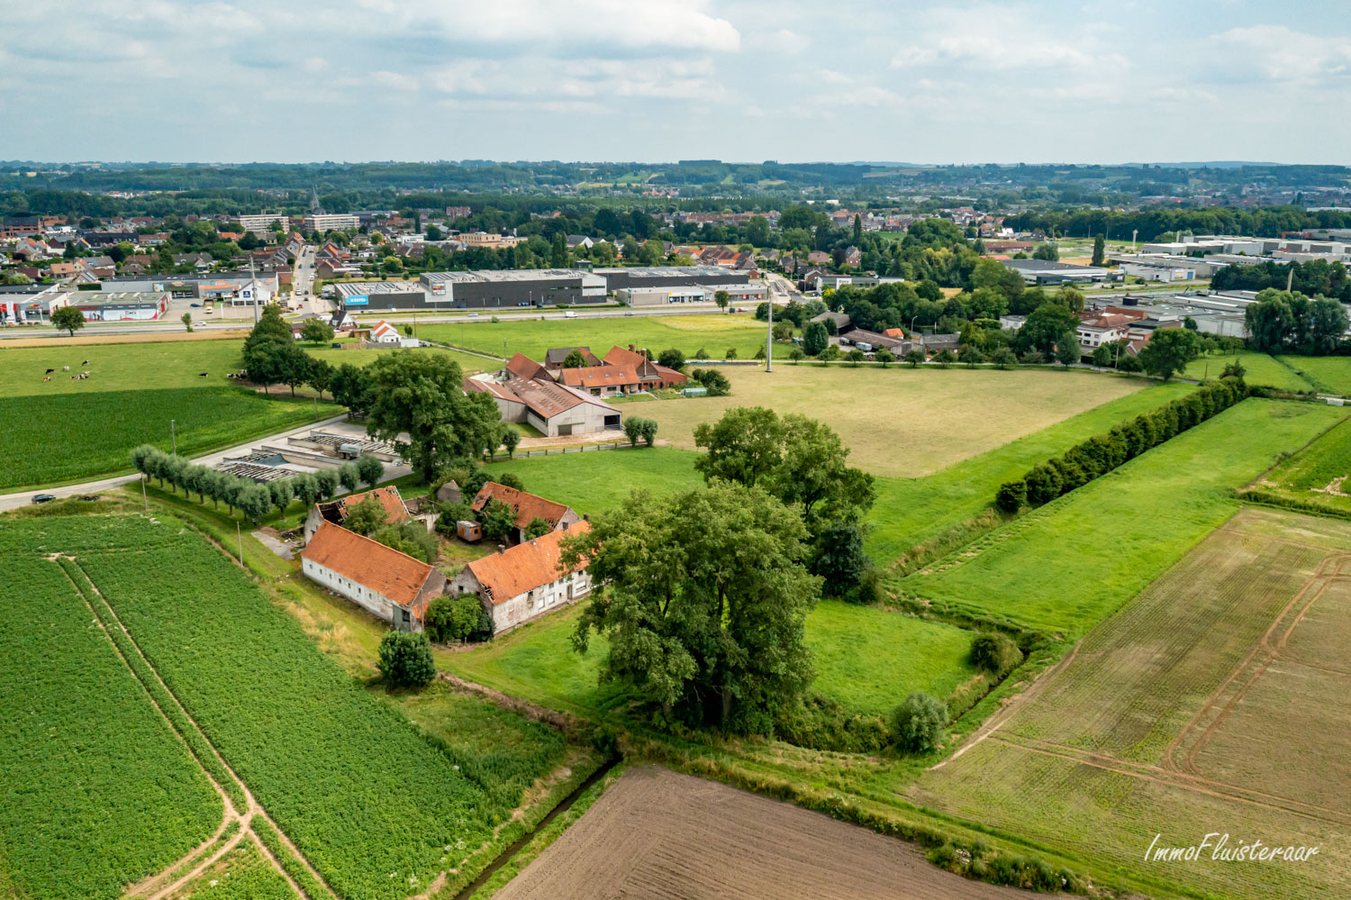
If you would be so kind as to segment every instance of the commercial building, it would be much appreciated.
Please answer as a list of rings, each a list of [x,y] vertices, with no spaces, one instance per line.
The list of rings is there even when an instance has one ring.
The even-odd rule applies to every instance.
[[[427,291],[423,283],[412,281],[397,282],[385,281],[381,282],[344,282],[331,285],[334,298],[338,301],[339,307],[351,311],[360,312],[367,309],[389,310],[404,309],[421,309],[427,307]]]
[[[493,620],[494,634],[501,634],[562,605],[577,601],[591,592],[591,581],[583,565],[564,567],[561,563],[562,543],[570,535],[589,530],[589,522],[579,522],[572,525],[471,562],[448,584],[446,593],[453,595],[477,595]]]
[[[72,291],[64,294],[61,300],[53,302],[52,307],[67,306],[80,309],[87,321],[99,321],[154,320],[168,312],[170,295],[165,291]]]
[[[1026,283],[1039,285],[1084,284],[1088,283],[1119,282],[1124,279],[1124,274],[1100,267],[1082,266],[1036,259],[1010,259],[1001,260],[1002,264],[1021,275]]]
[[[181,275],[122,275],[103,279],[101,283],[104,290],[131,292],[164,291],[173,299],[227,300],[235,305],[250,306],[257,300],[260,306],[270,303],[278,290],[278,273],[223,272]]]
[[[452,235],[454,239],[463,243],[466,247],[488,249],[504,249],[516,246],[524,242],[524,238],[493,233],[483,232],[469,232]]]
[[[289,232],[290,228],[289,218],[285,214],[278,213],[274,214],[241,215],[239,219],[240,225],[246,231],[251,232],[260,237],[269,237],[275,232],[274,225],[279,225],[282,232]]]
[[[326,232],[334,230],[356,230],[359,226],[359,220],[357,216],[352,214],[318,214],[303,217],[303,226],[307,232]]]
[[[655,307],[696,304],[706,305],[715,303],[715,296],[718,291],[725,291],[729,298],[729,305],[735,306],[741,303],[757,303],[767,299],[767,287],[763,282],[753,283],[736,283],[717,285],[707,285],[688,284],[664,286],[644,286],[620,288],[614,292],[616,299],[631,307]]]
[[[605,302],[607,288],[605,278],[576,269],[520,269],[509,270],[458,271],[425,273],[419,277],[427,289],[426,305],[446,309],[467,309],[558,306]]]
[[[745,272],[740,272],[716,265],[695,265],[697,266],[605,267],[592,269],[592,274],[604,279],[605,290],[613,294],[622,289],[649,287],[666,287],[696,285],[724,288],[733,285],[749,283],[749,275]]]

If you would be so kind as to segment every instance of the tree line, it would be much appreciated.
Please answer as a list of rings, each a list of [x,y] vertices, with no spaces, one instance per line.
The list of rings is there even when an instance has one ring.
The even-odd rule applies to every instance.
[[[1091,437],[1045,463],[1036,465],[1021,478],[1002,484],[996,493],[995,502],[997,507],[1007,513],[1016,513],[1025,506],[1036,507],[1051,501],[1109,472],[1146,451],[1203,422],[1248,396],[1248,389],[1242,378],[1242,367],[1235,363],[1225,370],[1221,381],[1201,388],[1185,397],[1172,401],[1156,410],[1142,414],[1127,423],[1115,426],[1106,434]]]

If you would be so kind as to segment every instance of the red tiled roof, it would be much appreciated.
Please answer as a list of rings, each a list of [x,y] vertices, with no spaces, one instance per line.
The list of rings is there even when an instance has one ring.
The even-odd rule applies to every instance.
[[[641,379],[633,366],[607,365],[561,370],[562,383],[570,387],[592,388],[608,386],[612,387],[638,385]]]
[[[344,516],[348,510],[370,497],[377,499],[384,508],[390,523],[397,523],[409,517],[408,513],[397,487],[391,485],[348,495],[338,499],[339,508]]]
[[[584,569],[584,564],[565,572],[560,566],[561,541],[572,534],[585,533],[590,527],[588,522],[580,522],[565,530],[555,531],[538,538],[468,563],[468,567],[485,590],[488,599],[496,606],[528,591],[557,580],[570,572]]]
[[[543,519],[549,523],[551,527],[556,527],[558,523],[570,509],[565,505],[494,482],[486,482],[473,500],[471,506],[476,512],[481,511],[490,499],[496,499],[508,504],[516,513],[516,525],[524,529],[536,517]]]
[[[508,361],[504,367],[507,372],[522,379],[547,378],[547,373],[543,365],[518,352]]]
[[[302,557],[382,595],[403,606],[413,607],[418,596],[433,571],[433,567],[373,540],[356,534],[324,520],[302,553]]]
[[[615,366],[622,366],[626,365],[634,367],[641,365],[648,360],[644,355],[633,350],[620,347],[616,345],[605,355],[604,360],[607,364]]]

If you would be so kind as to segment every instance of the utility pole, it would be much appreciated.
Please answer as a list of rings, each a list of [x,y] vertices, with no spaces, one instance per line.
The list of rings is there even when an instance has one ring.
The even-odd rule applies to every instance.
[[[177,456],[176,443],[175,420],[171,418],[171,437],[173,449],[173,453]]]
[[[773,305],[773,301],[767,294],[768,304],[768,327],[766,347],[766,353],[767,373],[772,372],[772,352]]]
[[[146,483],[146,478],[144,474],[141,480],[143,492],[143,505],[146,512],[148,512],[148,500],[145,483]]]
[[[252,254],[250,254],[250,272],[251,276],[250,287],[253,299],[253,304],[254,324],[257,325],[259,320],[258,294],[255,268]]]
[[[242,538],[242,530],[240,525],[237,521],[237,535],[239,551],[239,560],[242,568],[244,565]]]

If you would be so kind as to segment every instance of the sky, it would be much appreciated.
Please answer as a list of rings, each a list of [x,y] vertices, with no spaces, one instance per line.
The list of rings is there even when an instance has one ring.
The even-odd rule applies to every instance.
[[[764,0],[340,0],[318,4],[272,0],[44,0],[6,4],[0,34],[0,159],[239,162],[498,159],[640,161],[713,158],[735,161],[1077,162],[1098,163],[1227,160],[1350,164],[1351,147],[1351,20],[1335,2],[1218,0],[999,3]]]

